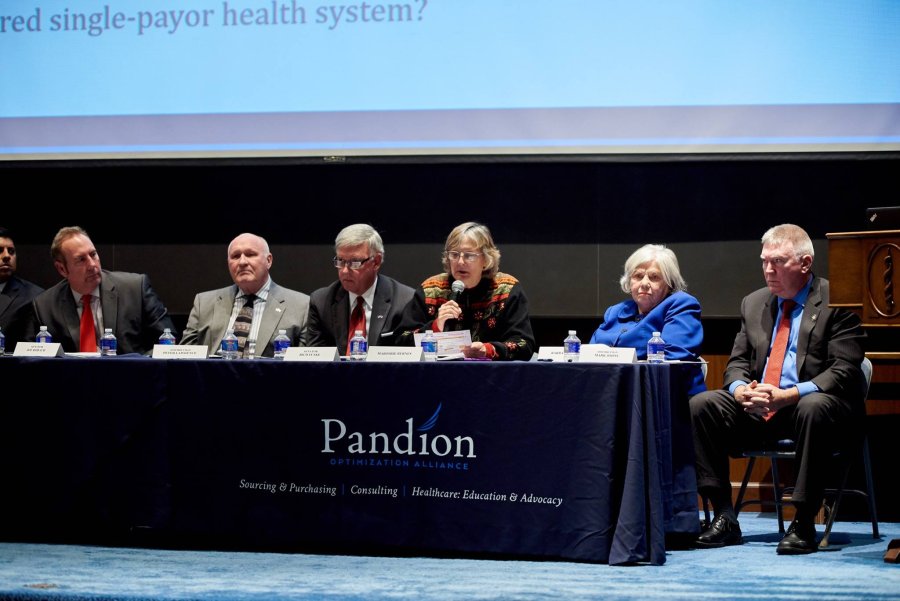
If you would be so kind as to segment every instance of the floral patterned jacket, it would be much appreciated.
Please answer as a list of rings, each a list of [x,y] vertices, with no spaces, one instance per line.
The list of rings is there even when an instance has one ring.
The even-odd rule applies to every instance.
[[[488,356],[495,360],[529,360],[534,352],[535,343],[529,316],[527,298],[517,279],[509,274],[498,273],[491,279],[485,278],[475,287],[462,292],[458,301],[463,313],[457,323],[457,330],[468,329],[473,341],[481,341],[488,349]],[[398,334],[397,345],[413,345],[413,333],[433,328],[438,308],[449,300],[453,279],[446,273],[441,273],[425,280],[406,309]]]

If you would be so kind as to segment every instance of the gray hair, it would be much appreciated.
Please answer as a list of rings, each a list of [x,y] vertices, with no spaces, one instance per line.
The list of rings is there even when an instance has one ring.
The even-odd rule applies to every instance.
[[[384,248],[382,239],[378,232],[370,225],[361,223],[347,226],[340,231],[335,240],[335,253],[340,247],[355,246],[365,243],[369,245],[369,251],[375,254],[379,254],[384,255]]]
[[[767,230],[761,239],[763,246],[780,246],[788,242],[792,244],[795,254],[795,258],[799,259],[806,255],[814,258],[814,248],[811,239],[805,230],[798,226],[793,224],[780,224]]]
[[[626,260],[620,282],[621,289],[626,293],[630,292],[630,280],[632,275],[641,265],[655,261],[659,268],[665,282],[673,292],[687,290],[687,284],[680,272],[678,261],[674,252],[662,245],[652,244],[647,244],[634,251]]]
[[[491,233],[487,226],[474,222],[466,222],[454,228],[448,236],[444,249],[445,253],[462,245],[465,240],[471,241],[484,254],[486,259],[482,277],[487,278],[492,278],[498,273],[501,254],[498,247],[494,243]],[[444,255],[442,259],[442,265],[447,273],[451,274],[450,260]]]

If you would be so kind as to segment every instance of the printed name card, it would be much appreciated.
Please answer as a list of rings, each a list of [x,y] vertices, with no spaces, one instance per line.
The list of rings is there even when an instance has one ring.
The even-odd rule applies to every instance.
[[[632,348],[627,348],[611,347],[601,344],[582,344],[580,354],[579,361],[586,363],[636,363],[636,349]]]
[[[540,361],[564,362],[564,347],[560,346],[543,346],[539,348],[537,360]]]
[[[175,345],[155,344],[152,353],[152,358],[157,359],[206,359],[208,356],[208,351],[209,347],[205,345]]]
[[[366,359],[367,362],[417,362],[423,360],[423,355],[421,347],[401,347],[379,346],[373,346],[368,348],[368,353]]]
[[[58,357],[64,354],[60,343],[17,342],[13,355],[16,356],[47,357]]]
[[[285,351],[284,361],[328,362],[336,361],[339,359],[337,347],[290,347]]]

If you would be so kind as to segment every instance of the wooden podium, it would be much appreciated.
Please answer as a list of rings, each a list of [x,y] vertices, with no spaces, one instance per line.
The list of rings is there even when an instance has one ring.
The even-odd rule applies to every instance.
[[[866,327],[900,327],[900,230],[834,233],[825,234],[829,245],[830,306],[845,307],[857,313]]]

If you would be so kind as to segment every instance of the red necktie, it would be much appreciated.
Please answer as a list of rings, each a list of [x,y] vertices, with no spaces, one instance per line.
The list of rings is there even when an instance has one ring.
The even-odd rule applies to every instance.
[[[358,296],[357,299],[356,305],[351,315],[350,320],[347,345],[347,355],[350,355],[350,341],[353,337],[356,330],[360,330],[364,336],[367,336],[365,315],[364,300],[363,296]]]
[[[779,388],[783,365],[787,349],[792,319],[791,313],[796,303],[790,299],[785,299],[782,304],[782,315],[777,327],[764,376],[763,382]],[[774,414],[774,412],[764,415],[766,420],[770,419]]]
[[[83,309],[81,317],[80,328],[80,352],[97,352],[96,334],[94,320],[91,307],[91,300],[92,296],[86,293],[82,298]]]

